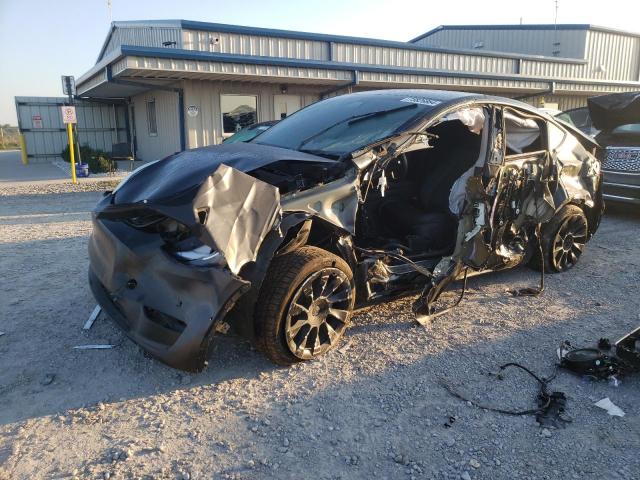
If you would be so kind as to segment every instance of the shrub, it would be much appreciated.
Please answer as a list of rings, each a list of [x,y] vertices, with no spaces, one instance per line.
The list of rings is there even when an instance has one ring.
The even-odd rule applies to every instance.
[[[95,173],[111,172],[116,169],[116,162],[108,157],[110,156],[104,151],[91,148],[90,146],[85,144],[80,146],[80,155],[83,162],[88,163],[90,172]],[[62,158],[67,162],[71,162],[69,146],[67,145],[61,153]]]

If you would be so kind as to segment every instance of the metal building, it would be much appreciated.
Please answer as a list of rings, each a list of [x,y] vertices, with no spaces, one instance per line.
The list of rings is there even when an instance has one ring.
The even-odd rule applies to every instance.
[[[323,97],[361,89],[411,87],[454,89],[518,97],[537,105],[554,103],[562,110],[584,105],[588,96],[611,92],[640,90],[640,35],[587,25],[442,26],[408,42],[402,42],[178,20],[114,22],[99,54],[96,65],[77,80],[77,95],[83,99],[126,103],[129,122],[128,137],[139,158],[150,160],[184,149],[216,143],[248,123],[280,118]]]

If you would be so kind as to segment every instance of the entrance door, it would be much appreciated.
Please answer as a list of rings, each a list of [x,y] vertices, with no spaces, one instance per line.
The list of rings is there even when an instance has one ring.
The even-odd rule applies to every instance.
[[[275,120],[279,120],[284,118],[293,113],[301,108],[301,97],[298,95],[282,94],[274,95],[274,110]]]

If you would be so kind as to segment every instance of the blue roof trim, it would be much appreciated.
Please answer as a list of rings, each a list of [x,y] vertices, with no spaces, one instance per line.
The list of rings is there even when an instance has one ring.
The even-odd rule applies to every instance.
[[[551,78],[524,76],[517,74],[492,74],[476,72],[424,69],[408,67],[386,66],[315,60],[291,59],[276,57],[238,55],[179,49],[165,49],[161,48],[129,46],[121,46],[120,52],[122,55],[143,56],[199,61],[213,61],[227,63],[244,63],[258,65],[266,65],[296,68],[312,68],[366,72],[423,75],[443,77],[476,78],[495,80],[531,81],[544,83],[552,81],[588,84],[621,85],[640,86],[640,82],[626,82],[602,80]]]
[[[556,29],[561,30],[592,30],[625,35],[629,36],[640,37],[640,33],[636,32],[625,31],[617,29],[589,24],[511,24],[497,25],[441,25],[409,41],[409,43],[413,43],[443,30],[552,30]]]

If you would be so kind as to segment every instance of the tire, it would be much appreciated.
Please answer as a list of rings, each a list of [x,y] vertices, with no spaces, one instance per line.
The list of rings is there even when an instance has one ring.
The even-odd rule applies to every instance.
[[[335,348],[348,327],[355,299],[355,292],[352,271],[343,259],[318,247],[304,246],[294,251],[275,258],[269,267],[257,302],[255,314],[257,339],[260,350],[275,363],[282,365],[290,365],[319,356]]]
[[[578,262],[587,241],[588,231],[588,221],[582,209],[575,205],[564,205],[550,221],[542,226],[541,233],[542,259],[538,250],[537,242],[532,242],[533,252],[529,265],[536,270],[541,270],[544,263],[544,272],[559,273],[570,269]]]

